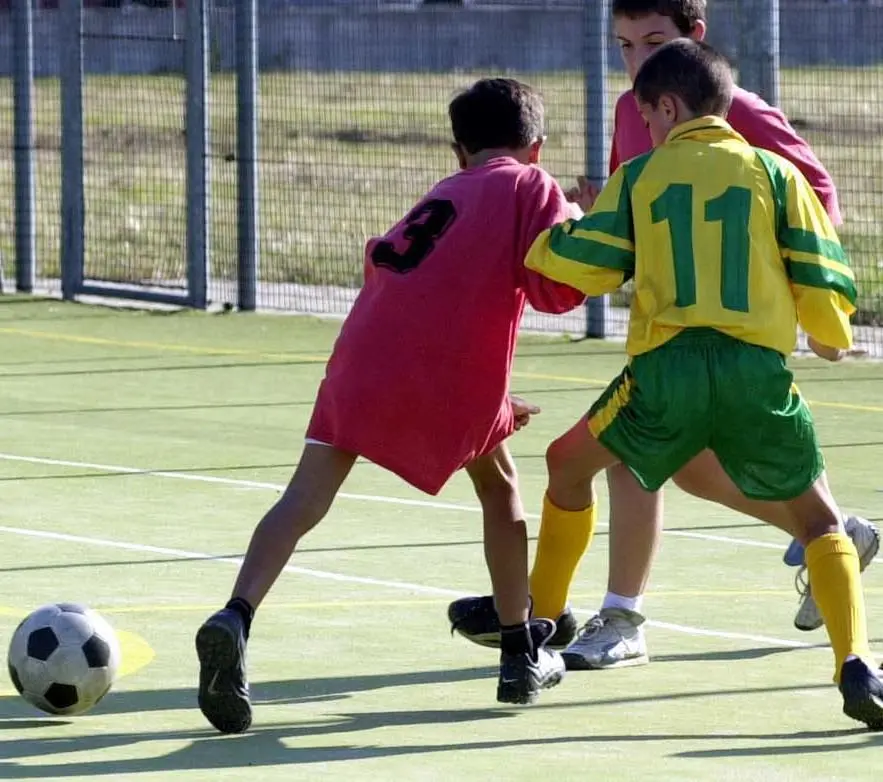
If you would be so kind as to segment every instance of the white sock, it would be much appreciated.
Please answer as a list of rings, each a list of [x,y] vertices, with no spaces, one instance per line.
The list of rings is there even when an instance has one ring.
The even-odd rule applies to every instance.
[[[602,609],[613,608],[629,610],[640,613],[643,602],[643,595],[638,595],[634,597],[628,597],[607,591],[602,603]]]

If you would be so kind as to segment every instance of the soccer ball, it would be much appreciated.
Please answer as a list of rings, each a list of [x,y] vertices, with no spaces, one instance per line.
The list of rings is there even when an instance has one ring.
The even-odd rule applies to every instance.
[[[35,610],[19,624],[13,635],[8,652],[8,668],[10,677],[17,690],[29,703],[50,714],[71,715],[82,713],[91,708],[106,695],[115,680],[121,659],[119,642],[110,624],[96,612],[84,606],[71,603],[47,604]]]

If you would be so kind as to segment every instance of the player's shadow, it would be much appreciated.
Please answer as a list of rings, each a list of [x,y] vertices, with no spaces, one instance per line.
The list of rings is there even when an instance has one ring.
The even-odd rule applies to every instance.
[[[498,669],[490,666],[443,670],[420,671],[386,674],[357,675],[346,677],[322,677],[294,680],[253,682],[251,688],[254,706],[304,703],[347,699],[354,693],[417,685],[439,685],[484,679],[492,686]],[[115,690],[95,709],[103,713],[120,715],[168,710],[196,709],[196,688],[171,688],[160,690]],[[21,720],[33,716],[35,712],[24,700],[16,696],[0,697],[0,726],[6,720]]]
[[[49,728],[70,725],[70,722],[60,719],[24,719],[15,718],[11,719],[0,719],[0,730],[29,730],[43,728]]]
[[[747,747],[735,747],[729,746],[700,750],[691,750],[675,753],[674,757],[703,760],[721,758],[780,757],[784,755],[802,755],[828,753],[841,753],[845,750],[864,749],[870,747],[877,750],[883,748],[883,732],[870,732],[864,728],[858,727],[850,730],[831,732],[828,737],[822,732],[820,736],[813,733],[798,733],[788,737],[788,743]],[[865,734],[867,740],[862,743],[830,743],[826,742],[793,744],[794,739],[831,738],[843,737],[857,734]]]
[[[877,744],[873,737],[866,743],[838,743],[835,739],[853,736],[864,729],[852,728],[836,731],[811,731],[794,734],[770,733],[735,734],[691,733],[649,733],[607,734],[603,733],[525,738],[514,735],[508,739],[428,744],[337,744],[329,746],[291,746],[289,742],[324,736],[393,727],[444,725],[516,718],[518,711],[499,709],[474,709],[401,712],[347,713],[312,722],[262,726],[243,736],[222,737],[207,729],[105,734],[72,738],[21,739],[6,747],[0,746],[4,759],[0,764],[0,776],[23,778],[93,777],[190,769],[253,769],[264,766],[302,765],[381,758],[501,749],[512,745],[540,747],[599,744],[606,747],[649,742],[716,742],[729,745],[738,740],[775,742],[775,746],[753,748],[748,751],[765,750],[761,754],[779,754],[783,743],[797,738],[820,742],[802,745],[810,751],[831,752]],[[188,741],[186,745],[166,755],[106,761],[97,760],[19,765],[15,758],[42,758],[71,751],[93,752],[158,741]],[[729,752],[715,747],[708,750],[680,753],[681,757],[710,757]]]
[[[759,659],[778,654],[798,652],[808,648],[814,649],[827,647],[828,643],[820,643],[808,647],[770,646],[714,651],[700,651],[689,653],[653,654],[652,659],[653,663],[718,662]]]

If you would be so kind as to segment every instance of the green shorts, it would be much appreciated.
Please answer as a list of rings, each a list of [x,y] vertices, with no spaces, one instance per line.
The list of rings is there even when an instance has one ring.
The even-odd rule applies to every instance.
[[[800,395],[783,356],[774,350],[749,344],[711,329],[687,329],[659,348],[633,358],[592,407],[588,415],[590,432],[628,467],[647,490],[655,491],[704,448],[713,450],[726,472],[747,497],[771,501],[790,500],[805,492],[824,471],[824,461],[818,445],[811,413]]]

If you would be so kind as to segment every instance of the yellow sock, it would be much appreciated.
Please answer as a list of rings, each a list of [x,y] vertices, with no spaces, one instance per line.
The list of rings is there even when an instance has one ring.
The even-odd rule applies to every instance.
[[[530,588],[533,601],[533,616],[557,619],[565,607],[569,591],[580,561],[592,539],[597,516],[595,504],[580,511],[568,511],[557,507],[545,496],[537,547],[533,568],[530,577]]]
[[[856,655],[872,664],[867,628],[866,613],[860,578],[860,565],[855,547],[847,535],[837,533],[824,535],[812,541],[806,548],[805,557],[812,594],[823,617],[835,657],[835,681],[839,681],[841,668],[847,656]]]

